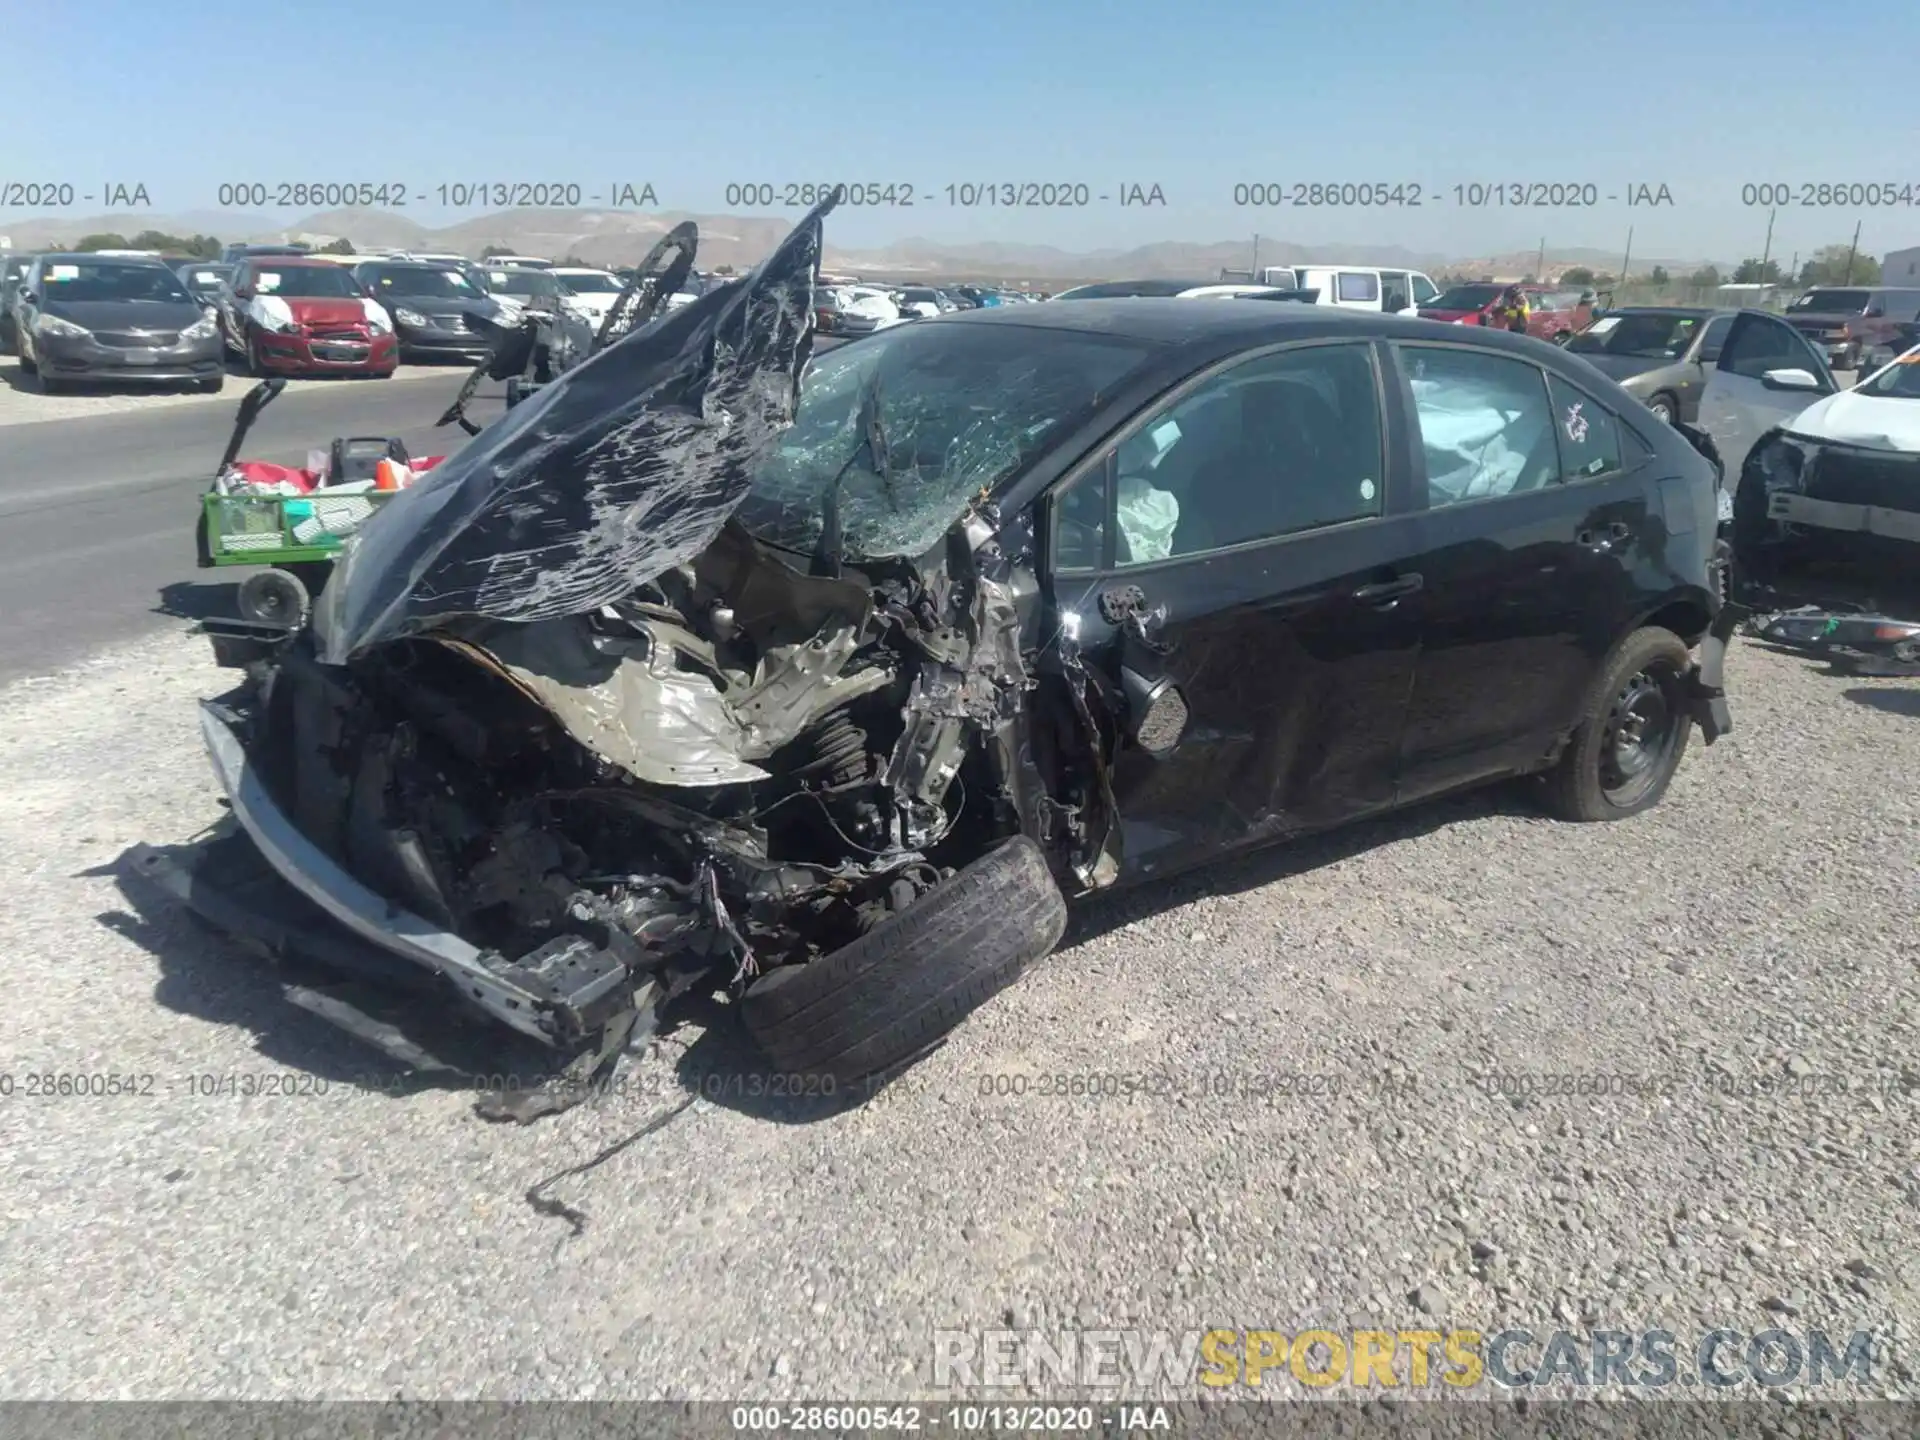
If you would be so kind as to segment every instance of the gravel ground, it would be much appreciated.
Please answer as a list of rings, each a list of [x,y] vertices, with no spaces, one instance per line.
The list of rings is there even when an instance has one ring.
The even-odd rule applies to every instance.
[[[98,384],[78,391],[46,396],[19,370],[17,356],[0,356],[0,426],[77,418],[187,404],[222,403],[231,406],[253,381],[230,364],[227,387],[219,394],[206,394],[173,387],[144,388],[125,384]],[[287,391],[316,387],[389,383],[349,377],[290,379]],[[402,365],[393,376],[396,381],[448,374],[450,367],[439,365]]]
[[[1424,1326],[1805,1327],[1912,1334],[1920,1276],[1911,1242],[1920,1205],[1920,942],[1911,923],[1920,853],[1920,685],[1838,679],[1800,661],[1739,644],[1730,667],[1738,733],[1707,751],[1696,744],[1663,807],[1626,825],[1570,827],[1539,818],[1512,789],[1457,800],[1092,910],[1055,956],[869,1105],[817,1108],[714,1093],[554,1194],[587,1213],[582,1233],[528,1205],[524,1192],[684,1102],[686,1076],[750,1064],[726,1024],[666,1041],[613,1098],[526,1129],[486,1126],[457,1091],[376,1095],[346,1082],[379,1066],[323,1024],[285,1006],[255,961],[114,880],[115,857],[136,840],[179,838],[218,812],[193,725],[193,697],[225,688],[196,639],[169,634],[60,678],[0,691],[0,838],[16,888],[0,919],[10,965],[2,1067],[16,1077],[0,1174],[0,1283],[14,1331],[1,1397],[878,1397],[929,1392],[935,1328]],[[1675,1076],[1666,1094],[1505,1099],[1469,1082],[1480,1072]],[[983,1096],[1027,1076],[1160,1074],[1170,1088],[1132,1100]],[[18,1078],[36,1070],[158,1075],[147,1097],[23,1099]],[[174,1076],[280,1073],[326,1077],[326,1095],[193,1098]],[[1726,1094],[1715,1076],[1846,1080],[1854,1094]],[[1295,1073],[1343,1091],[1294,1099],[1211,1096],[1216,1074],[1236,1088]],[[1884,1388],[1913,1393],[1897,1348]]]

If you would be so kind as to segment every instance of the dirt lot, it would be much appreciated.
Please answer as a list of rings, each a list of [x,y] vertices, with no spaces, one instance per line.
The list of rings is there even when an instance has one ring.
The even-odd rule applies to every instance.
[[[865,1107],[770,1098],[724,1011],[670,1039],[605,1101],[530,1128],[491,1128],[471,1114],[471,1091],[398,1088],[382,1064],[284,1001],[260,965],[115,875],[133,841],[180,838],[219,812],[195,733],[193,698],[226,687],[195,639],[170,633],[0,694],[0,839],[14,883],[0,926],[8,962],[6,1164],[0,1167],[0,1278],[14,1330],[0,1397],[876,1397],[927,1392],[936,1328],[1441,1326],[1877,1329],[1898,1348],[1920,1317],[1920,938],[1912,924],[1920,853],[1920,684],[1847,680],[1744,643],[1729,665],[1737,734],[1691,753],[1663,807],[1626,825],[1575,827],[1548,822],[1511,788],[1464,798],[1091,909],[1059,953]],[[669,1115],[663,1126],[550,1192],[587,1216],[582,1233],[528,1205],[527,1189]],[[34,1074],[131,1076],[134,1094],[27,1098]],[[1912,1395],[1914,1373],[1895,1357],[1875,1384]],[[1578,1094],[1568,1075],[1637,1081]]]

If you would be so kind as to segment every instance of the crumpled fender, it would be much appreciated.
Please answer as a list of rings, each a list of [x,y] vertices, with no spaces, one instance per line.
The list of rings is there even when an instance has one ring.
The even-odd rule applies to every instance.
[[[315,610],[314,633],[321,662],[335,665],[374,644],[431,629],[456,615],[528,622],[590,612],[703,551],[747,494],[754,470],[792,418],[812,344],[812,290],[830,198],[807,215],[752,274],[697,299],[569,370],[484,430],[467,448],[385,506],[348,546]]]

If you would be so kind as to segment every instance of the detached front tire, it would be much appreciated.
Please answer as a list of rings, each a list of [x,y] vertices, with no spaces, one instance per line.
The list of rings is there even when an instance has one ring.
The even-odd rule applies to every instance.
[[[1693,663],[1684,641],[1666,629],[1647,627],[1632,632],[1615,647],[1590,690],[1577,730],[1558,764],[1546,775],[1546,795],[1549,811],[1569,822],[1593,822],[1625,819],[1655,807],[1663,797],[1685,753],[1693,723],[1688,705],[1686,677]]]
[[[1001,844],[840,950],[812,962],[774,970],[746,991],[742,1001],[742,1022],[778,1070],[850,1083],[892,1068],[921,1054],[1058,944],[1067,922],[1066,903],[1037,844],[1023,835]]]

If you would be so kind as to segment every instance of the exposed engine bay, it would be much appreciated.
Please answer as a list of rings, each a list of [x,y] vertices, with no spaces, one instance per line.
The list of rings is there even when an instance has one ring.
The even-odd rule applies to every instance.
[[[993,840],[1021,829],[1021,793],[1038,788],[1037,772],[1020,773],[1030,676],[1021,655],[1019,603],[1009,580],[980,572],[958,535],[954,570],[923,578],[908,566],[871,578],[803,576],[732,524],[703,554],[592,614],[521,624],[479,620],[376,646],[340,667],[323,666],[297,641],[243,707],[249,752],[265,784],[303,835],[386,899],[472,943],[508,991],[522,992],[521,1028],[559,1046],[582,1042],[610,1021],[650,976],[672,993],[720,966],[731,984],[835,950],[909,905]]]

